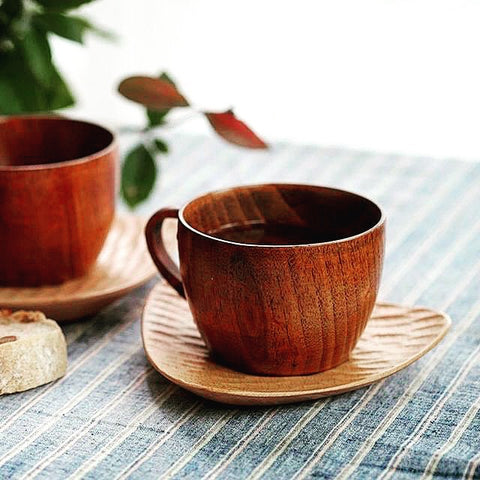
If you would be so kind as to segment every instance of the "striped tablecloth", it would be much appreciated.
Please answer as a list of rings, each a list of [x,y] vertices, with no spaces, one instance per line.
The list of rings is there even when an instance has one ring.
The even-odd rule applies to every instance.
[[[366,194],[383,205],[388,215],[387,253],[380,299],[424,305],[449,312],[454,326],[442,343],[424,358],[390,378],[361,390],[317,401],[274,408],[234,408],[202,400],[170,383],[153,370],[145,359],[139,334],[141,309],[152,282],[87,321],[65,327],[69,348],[69,369],[67,375],[56,383],[23,393],[0,398],[0,478],[86,478],[97,479],[132,478],[229,478],[233,479],[342,478],[480,478],[480,164],[448,160],[436,160],[311,147],[277,145],[268,154],[235,149],[213,139],[172,137],[173,152],[163,163],[159,189],[140,213],[147,214],[166,204],[179,205],[197,193],[236,184],[270,181],[306,182],[340,187]]]

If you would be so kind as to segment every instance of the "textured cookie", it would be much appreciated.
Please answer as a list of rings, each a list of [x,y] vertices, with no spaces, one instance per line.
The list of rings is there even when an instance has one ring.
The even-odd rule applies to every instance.
[[[67,349],[64,336],[58,324],[52,320],[47,319],[43,313],[37,312],[18,311],[14,313],[8,310],[0,310],[0,394],[19,392],[39,386],[57,379],[64,375],[67,367]]]

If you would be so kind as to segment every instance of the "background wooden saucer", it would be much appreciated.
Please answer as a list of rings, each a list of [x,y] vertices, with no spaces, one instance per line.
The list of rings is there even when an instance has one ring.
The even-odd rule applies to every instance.
[[[48,317],[60,322],[79,318],[93,314],[109,304],[147,281],[156,273],[156,269],[147,250],[143,232],[145,220],[131,215],[116,216],[104,246],[94,267],[88,274],[80,278],[66,282],[60,285],[34,288],[0,288],[0,308],[39,310],[45,313]]]

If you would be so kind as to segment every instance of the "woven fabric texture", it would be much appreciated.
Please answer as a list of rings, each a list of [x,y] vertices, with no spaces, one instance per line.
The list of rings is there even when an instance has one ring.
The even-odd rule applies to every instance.
[[[150,367],[144,355],[140,337],[140,316],[145,297],[158,278],[91,318],[64,327],[70,351],[68,375],[56,382],[27,392],[0,397],[0,479],[34,478],[143,479],[157,478],[296,479],[308,478],[397,479],[430,478],[480,478],[480,164],[366,153],[306,146],[275,145],[269,154],[235,149],[215,139],[171,137],[173,152],[163,161],[160,185],[150,202],[139,210],[144,216],[165,205],[179,206],[198,193],[231,185],[275,181],[314,183],[353,190],[380,202],[387,214],[387,250],[380,299],[409,304],[419,304],[448,312],[454,322],[448,336],[429,354],[397,374],[367,388],[317,401],[271,408],[234,408],[205,401],[169,383]]]

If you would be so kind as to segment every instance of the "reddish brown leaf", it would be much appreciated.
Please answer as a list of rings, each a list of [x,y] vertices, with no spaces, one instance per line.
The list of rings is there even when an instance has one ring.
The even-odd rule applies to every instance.
[[[268,148],[268,145],[262,140],[243,122],[236,118],[233,112],[231,110],[221,113],[216,113],[204,112],[207,118],[214,129],[218,134],[226,140],[232,143],[243,147],[261,149]]]
[[[187,101],[172,83],[164,79],[144,76],[134,76],[125,79],[119,84],[118,91],[125,97],[133,101],[141,104],[152,110],[165,110],[174,107],[181,107],[189,105]]]

